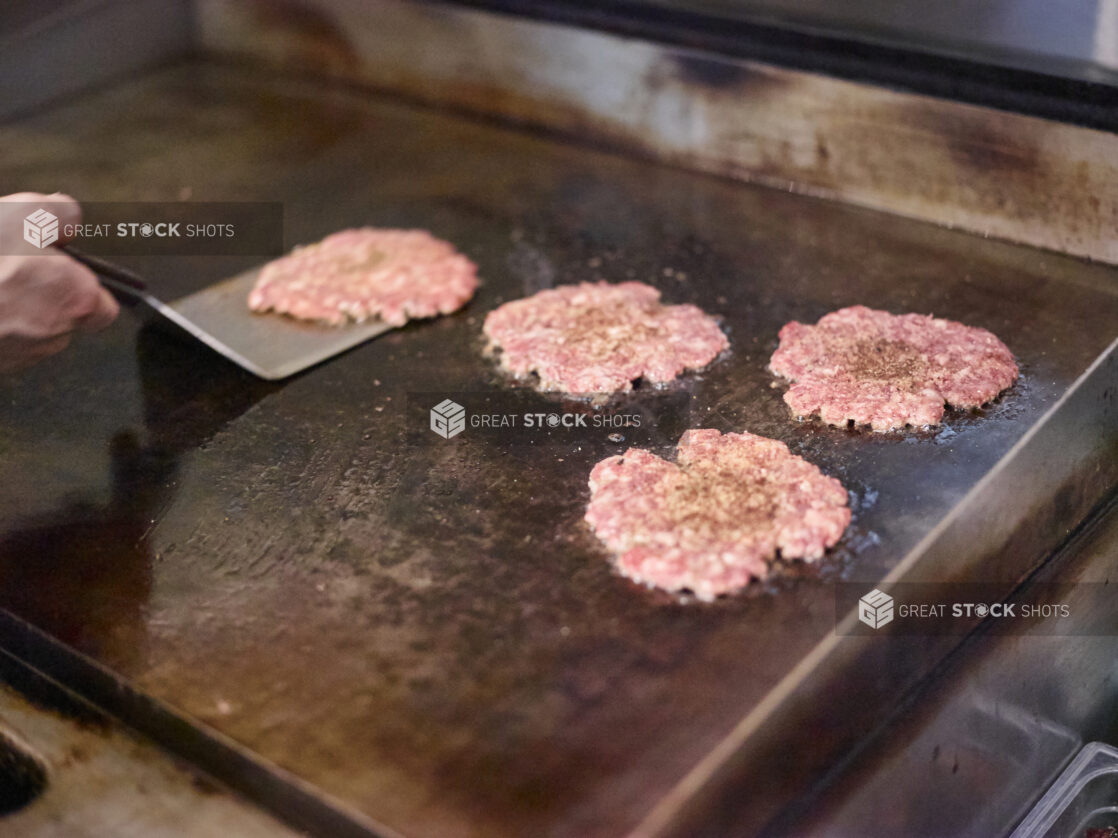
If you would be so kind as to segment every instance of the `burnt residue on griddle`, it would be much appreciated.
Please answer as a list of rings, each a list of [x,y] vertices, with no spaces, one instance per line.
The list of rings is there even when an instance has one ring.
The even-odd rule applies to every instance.
[[[306,68],[313,72],[323,72],[342,75],[351,74],[361,66],[361,58],[343,27],[326,13],[306,3],[295,0],[269,0],[263,2],[246,3],[247,11],[256,18],[256,23],[292,66]]]
[[[674,77],[684,84],[716,89],[739,88],[752,81],[757,74],[740,64],[699,53],[682,53],[671,56]]]
[[[45,790],[48,780],[46,768],[41,762],[7,736],[0,734],[0,816],[7,815],[17,811],[28,805]]]
[[[715,95],[730,93],[741,96],[766,95],[776,92],[787,86],[786,76],[763,71],[762,67],[699,52],[681,52],[664,55],[650,71],[649,80],[653,89],[664,84],[667,79],[685,87],[696,96]]]
[[[1043,164],[1041,151],[1032,139],[1018,132],[1010,133],[999,119],[996,111],[949,109],[937,107],[933,104],[919,101],[895,106],[899,109],[898,122],[939,138],[960,170],[959,179],[965,178],[965,172],[972,171],[984,173],[997,172],[1003,176],[1022,175],[1038,175]]]
[[[85,730],[105,734],[112,730],[112,723],[108,717],[87,702],[38,671],[6,653],[0,653],[0,682],[17,692],[37,708],[57,714]]]

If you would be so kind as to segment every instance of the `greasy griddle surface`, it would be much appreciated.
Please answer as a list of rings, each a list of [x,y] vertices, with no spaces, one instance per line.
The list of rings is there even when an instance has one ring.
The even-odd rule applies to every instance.
[[[613,835],[631,826],[834,625],[829,579],[875,580],[932,528],[1106,346],[1118,316],[1113,270],[770,189],[743,187],[392,102],[224,67],[188,65],[96,94],[0,130],[5,189],[67,189],[82,199],[174,200],[188,187],[195,199],[283,200],[290,245],[353,225],[419,226],[453,242],[479,265],[484,285],[465,311],[434,322],[411,324],[281,385],[260,382],[197,345],[171,340],[126,313],[111,330],[25,374],[0,381],[0,567],[3,604],[126,676],[151,694],[204,721],[349,804],[414,835]],[[669,302],[693,302],[721,316],[733,344],[728,356],[676,385],[692,394],[695,425],[774,436],[843,481],[854,494],[855,520],[842,544],[822,562],[714,604],[681,603],[616,577],[582,520],[591,465],[625,446],[595,435],[576,445],[532,448],[469,438],[406,446],[401,420],[407,391],[471,391],[501,382],[481,352],[480,321],[497,304],[558,283],[598,278],[652,282]],[[939,434],[871,435],[793,422],[764,368],[781,324],[856,303],[948,317],[993,330],[1015,352],[1024,378],[1000,403],[979,416],[951,414]],[[167,299],[249,267],[232,259],[131,260]],[[639,389],[633,404],[659,397]]]

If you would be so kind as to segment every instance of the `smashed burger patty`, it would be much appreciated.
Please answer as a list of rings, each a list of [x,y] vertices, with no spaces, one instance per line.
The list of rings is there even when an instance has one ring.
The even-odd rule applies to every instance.
[[[563,286],[504,304],[488,315],[483,328],[492,346],[501,349],[501,366],[515,375],[537,374],[541,390],[581,394],[599,394],[631,390],[633,381],[642,378],[655,383],[669,382],[685,370],[702,368],[729,344],[715,321],[694,305],[662,305],[659,290],[637,281],[614,284],[600,282]]]
[[[317,243],[302,247],[264,266],[248,299],[249,307],[256,312],[273,311],[306,320],[319,321],[335,325],[377,317],[396,327],[410,320],[454,312],[472,297],[478,285],[476,266],[450,244],[423,231],[365,228],[339,231]]]
[[[834,426],[867,425],[878,431],[937,424],[943,416],[945,404],[961,408],[974,408],[990,401],[1016,381],[1019,371],[1008,348],[990,331],[920,314],[896,315],[855,305],[826,315],[814,326],[791,322],[780,329],[780,343],[770,362],[771,371],[794,382],[783,398],[799,417],[818,415],[825,422]]]
[[[847,493],[838,479],[823,475],[816,466],[791,453],[782,442],[746,433],[723,433],[710,429],[688,430],[680,440],[675,464],[644,450],[635,448],[597,463],[590,475],[591,498],[585,517],[599,538],[616,554],[619,571],[633,580],[670,591],[689,590],[703,600],[739,589],[755,578],[764,578],[774,558],[815,560],[839,540],[851,519]]]

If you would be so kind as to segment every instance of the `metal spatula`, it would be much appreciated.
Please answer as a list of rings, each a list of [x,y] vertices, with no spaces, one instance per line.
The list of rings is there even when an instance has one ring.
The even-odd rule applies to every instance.
[[[169,303],[161,301],[148,292],[145,281],[126,268],[63,245],[62,250],[97,273],[102,284],[118,294],[141,302],[236,364],[264,379],[275,380],[290,376],[390,330],[391,326],[378,319],[339,327],[299,321],[283,316],[253,313],[247,306],[247,299],[260,269],[256,268]]]

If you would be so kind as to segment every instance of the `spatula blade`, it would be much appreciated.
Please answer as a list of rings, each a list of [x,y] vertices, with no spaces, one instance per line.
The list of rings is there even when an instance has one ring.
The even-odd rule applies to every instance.
[[[390,330],[391,326],[378,319],[339,327],[296,320],[285,316],[253,313],[248,307],[247,298],[260,271],[254,269],[169,303],[159,303],[155,306],[163,315],[218,352],[259,377],[270,380],[284,379]]]

